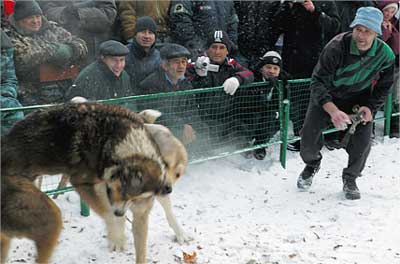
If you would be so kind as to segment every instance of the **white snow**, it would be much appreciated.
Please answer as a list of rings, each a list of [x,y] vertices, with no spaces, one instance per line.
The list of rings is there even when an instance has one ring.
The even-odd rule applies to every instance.
[[[361,200],[353,201],[345,200],[342,194],[341,172],[347,161],[347,155],[344,150],[329,151],[324,148],[322,168],[316,176],[310,192],[299,192],[296,187],[296,180],[304,165],[297,153],[288,153],[287,169],[283,169],[278,162],[279,151],[276,147],[268,150],[269,160],[262,161],[248,160],[239,155],[190,166],[186,174],[177,184],[172,194],[175,214],[185,230],[195,239],[183,247],[174,241],[174,235],[167,223],[160,205],[156,204],[151,214],[151,218],[148,242],[148,263],[182,263],[182,250],[189,253],[196,251],[197,263],[242,264],[270,263],[281,264],[290,263],[325,264],[334,263],[385,264],[400,263],[400,139],[379,138],[378,144],[374,145],[362,177],[357,180],[362,196]],[[125,252],[108,252],[104,226],[101,219],[93,213],[87,218],[79,215],[79,198],[76,193],[70,192],[61,196],[56,200],[63,212],[64,228],[55,253],[52,258],[52,263],[134,263],[135,256],[130,224],[127,225],[128,246]],[[33,242],[25,239],[14,239],[9,256],[10,263],[34,263],[35,252]]]

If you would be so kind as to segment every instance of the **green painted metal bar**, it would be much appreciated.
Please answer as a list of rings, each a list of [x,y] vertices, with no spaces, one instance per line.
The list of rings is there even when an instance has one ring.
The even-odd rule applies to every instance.
[[[283,102],[283,110],[284,108],[283,115],[283,121],[281,125],[281,134],[280,132],[281,138],[281,142],[282,142],[280,150],[280,161],[283,168],[286,168],[287,144],[288,146],[288,132],[289,122],[290,104],[290,100],[288,99],[284,99]]]
[[[392,93],[390,93],[387,98],[384,107],[384,116],[385,120],[384,127],[384,135],[387,136],[390,134],[391,119],[392,113]]]

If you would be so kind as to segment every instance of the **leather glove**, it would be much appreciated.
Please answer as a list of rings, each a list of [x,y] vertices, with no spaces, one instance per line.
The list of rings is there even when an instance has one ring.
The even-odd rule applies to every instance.
[[[66,44],[58,44],[58,47],[54,55],[50,60],[51,63],[58,66],[67,66],[69,63],[73,55],[73,50],[71,46]]]
[[[224,90],[227,94],[234,95],[234,94],[239,86],[240,85],[239,81],[236,77],[232,77],[227,79],[226,79],[223,84]]]
[[[198,57],[195,63],[195,70],[197,74],[198,75],[203,77],[207,76],[207,70],[209,63],[210,65],[210,60],[209,58],[205,56]]]

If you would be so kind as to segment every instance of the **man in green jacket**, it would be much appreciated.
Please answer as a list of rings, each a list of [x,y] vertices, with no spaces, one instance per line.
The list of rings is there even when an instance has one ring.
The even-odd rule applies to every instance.
[[[131,87],[129,75],[125,71],[125,57],[129,51],[122,43],[113,40],[109,40],[102,43],[99,48],[100,57],[81,71],[74,83],[67,93],[66,99],[69,100],[76,96],[80,96],[90,100],[96,100],[123,97],[133,95]]]
[[[301,131],[301,147],[300,154],[306,166],[298,178],[297,185],[300,190],[306,190],[311,187],[313,176],[319,171],[322,156],[320,151],[323,145],[322,131],[326,129],[331,123],[338,129],[345,129],[351,122],[348,114],[353,113],[353,106],[359,105],[358,113],[362,113],[362,124],[357,126],[346,147],[346,151],[349,155],[347,168],[343,169],[342,177],[343,181],[343,189],[346,199],[360,199],[360,193],[356,183],[356,178],[360,176],[371,148],[372,119],[379,107],[383,104],[393,82],[394,65],[395,57],[389,46],[377,37],[381,32],[381,24],[384,16],[379,9],[371,7],[360,7],[357,12],[355,19],[350,26],[353,30],[336,36],[326,45],[313,72],[311,86],[311,98],[303,127]],[[372,84],[377,80],[377,76],[380,76],[375,86]]]

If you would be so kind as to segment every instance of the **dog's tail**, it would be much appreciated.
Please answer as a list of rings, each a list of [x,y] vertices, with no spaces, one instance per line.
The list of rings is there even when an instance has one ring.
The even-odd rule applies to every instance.
[[[156,120],[158,118],[163,114],[160,111],[149,109],[146,110],[144,110],[139,113],[139,116],[143,119],[144,123],[153,124]]]

